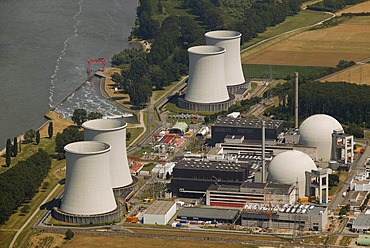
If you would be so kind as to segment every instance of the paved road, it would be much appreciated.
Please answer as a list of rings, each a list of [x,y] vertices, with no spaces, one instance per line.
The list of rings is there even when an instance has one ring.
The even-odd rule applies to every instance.
[[[336,209],[338,205],[342,205],[344,200],[342,196],[343,192],[345,192],[349,186],[350,185],[350,181],[352,180],[354,176],[356,176],[359,171],[364,171],[364,166],[363,166],[366,160],[366,158],[370,156],[370,148],[367,141],[364,153],[359,155],[356,160],[353,164],[351,168],[351,170],[348,174],[340,189],[332,197],[333,200],[328,204],[329,209],[334,210]]]
[[[19,230],[18,230],[16,234],[12,240],[9,246],[9,248],[11,248],[14,246],[15,242],[16,241],[18,237],[21,233],[40,210],[42,205],[44,205],[50,198],[61,185],[58,183],[54,188],[44,200],[33,213]]]

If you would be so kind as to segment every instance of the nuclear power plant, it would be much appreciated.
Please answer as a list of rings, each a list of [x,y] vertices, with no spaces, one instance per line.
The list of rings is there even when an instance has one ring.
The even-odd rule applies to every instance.
[[[110,166],[109,164],[112,186],[113,190],[117,196],[121,195],[133,182],[133,180],[130,173],[129,166],[127,159],[126,148],[126,131],[127,123],[123,122],[118,119],[96,119],[85,122],[82,126],[84,129],[84,140],[89,141],[98,141],[107,143],[111,145],[110,158]]]
[[[241,33],[236,31],[224,30],[219,30],[205,33],[206,40],[206,44],[221,47],[225,49],[225,78],[228,91],[230,94],[234,94],[240,89],[247,89],[248,85],[245,80],[241,64],[240,49]]]
[[[186,94],[179,97],[178,105],[182,108],[195,111],[208,111],[217,112],[227,110],[230,106],[234,104],[236,99],[235,94],[241,91],[245,92],[248,88],[249,83],[245,81],[240,59],[240,43],[241,33],[235,31],[222,30],[209,32],[205,34],[206,40],[206,45],[192,47],[188,49],[189,57],[189,76]]]
[[[110,155],[111,146],[109,144],[95,141],[82,141],[69,144],[65,146],[66,160],[66,179],[64,192],[60,208],[54,208],[53,215],[56,218],[63,221],[81,224],[99,223],[110,222],[116,220],[121,215],[122,209],[121,205],[116,203],[112,188],[111,179],[111,175],[109,167]]]
[[[61,201],[60,208],[56,207],[53,211],[53,217],[63,221],[81,224],[91,224],[111,222],[119,218],[122,213],[122,203],[127,195],[135,189],[138,181],[136,177],[132,177],[130,173],[126,150],[126,123],[117,119],[95,119],[83,123],[85,141],[72,143],[65,146],[67,169],[65,190]]]

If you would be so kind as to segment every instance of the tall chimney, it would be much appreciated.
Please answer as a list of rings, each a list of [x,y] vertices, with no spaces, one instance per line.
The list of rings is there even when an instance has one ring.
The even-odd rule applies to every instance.
[[[266,121],[262,120],[262,175],[261,180],[262,178],[262,183],[265,183],[266,181],[266,168],[265,163],[266,165],[265,160],[265,122]]]
[[[298,72],[295,72],[295,128],[297,129],[299,124],[298,121]]]

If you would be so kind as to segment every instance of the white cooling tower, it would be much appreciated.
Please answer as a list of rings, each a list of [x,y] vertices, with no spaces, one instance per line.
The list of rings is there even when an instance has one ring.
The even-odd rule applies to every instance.
[[[240,85],[245,83],[245,80],[241,64],[240,49],[241,33],[236,31],[222,30],[214,31],[205,33],[206,40],[206,44],[215,46],[222,47],[226,50],[225,55],[225,73],[226,85],[229,87]]]
[[[111,149],[110,145],[102,142],[86,141],[82,141],[66,145],[64,149],[66,153],[66,175],[65,188],[60,209],[64,212],[76,215],[93,215],[111,212],[117,208],[111,184],[109,165],[109,153]]]
[[[189,57],[189,75],[188,84],[185,97],[185,100],[196,103],[220,103],[229,100],[229,97],[225,81],[224,58],[225,60],[225,49],[217,46],[196,46],[188,49]]]
[[[110,159],[110,172],[112,180],[112,188],[118,188],[126,186],[132,183],[132,178],[130,173],[126,150],[126,129],[127,123],[117,119],[94,119],[86,122],[82,125],[84,129],[84,139],[91,141],[99,141],[107,143],[111,146]]]

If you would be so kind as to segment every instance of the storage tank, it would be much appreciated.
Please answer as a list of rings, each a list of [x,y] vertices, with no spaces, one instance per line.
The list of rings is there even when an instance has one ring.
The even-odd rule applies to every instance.
[[[217,103],[229,100],[225,79],[225,49],[217,46],[206,46],[196,46],[188,49],[189,57],[189,76],[185,99],[187,101],[198,103]]]
[[[235,93],[238,87],[234,90],[230,91],[230,87],[231,88],[245,84],[245,80],[242,68],[241,62],[240,51],[241,33],[236,31],[226,30],[219,30],[215,31],[210,31],[205,34],[206,42],[207,45],[212,45],[222,47],[226,50],[225,53],[225,79],[230,93]]]
[[[109,165],[111,146],[109,144],[95,141],[82,141],[69,144],[65,146],[66,162],[66,176],[65,187],[60,209],[66,213],[77,215],[96,215],[111,212],[117,208],[111,184],[110,170],[108,169]]]
[[[300,136],[300,144],[313,147],[317,147],[317,161],[325,161],[329,162],[331,157],[332,141],[332,134],[334,130],[343,130],[341,124],[334,118],[328,115],[322,114],[317,114],[307,118],[300,126],[298,132]]]
[[[117,119],[96,119],[94,120],[90,120],[86,122],[82,125],[84,129],[84,139],[88,141],[99,141],[107,143],[111,146],[110,159],[110,171],[112,186],[113,189],[124,187],[131,184],[133,181],[130,173],[126,150],[126,129],[127,125],[124,121]]]

